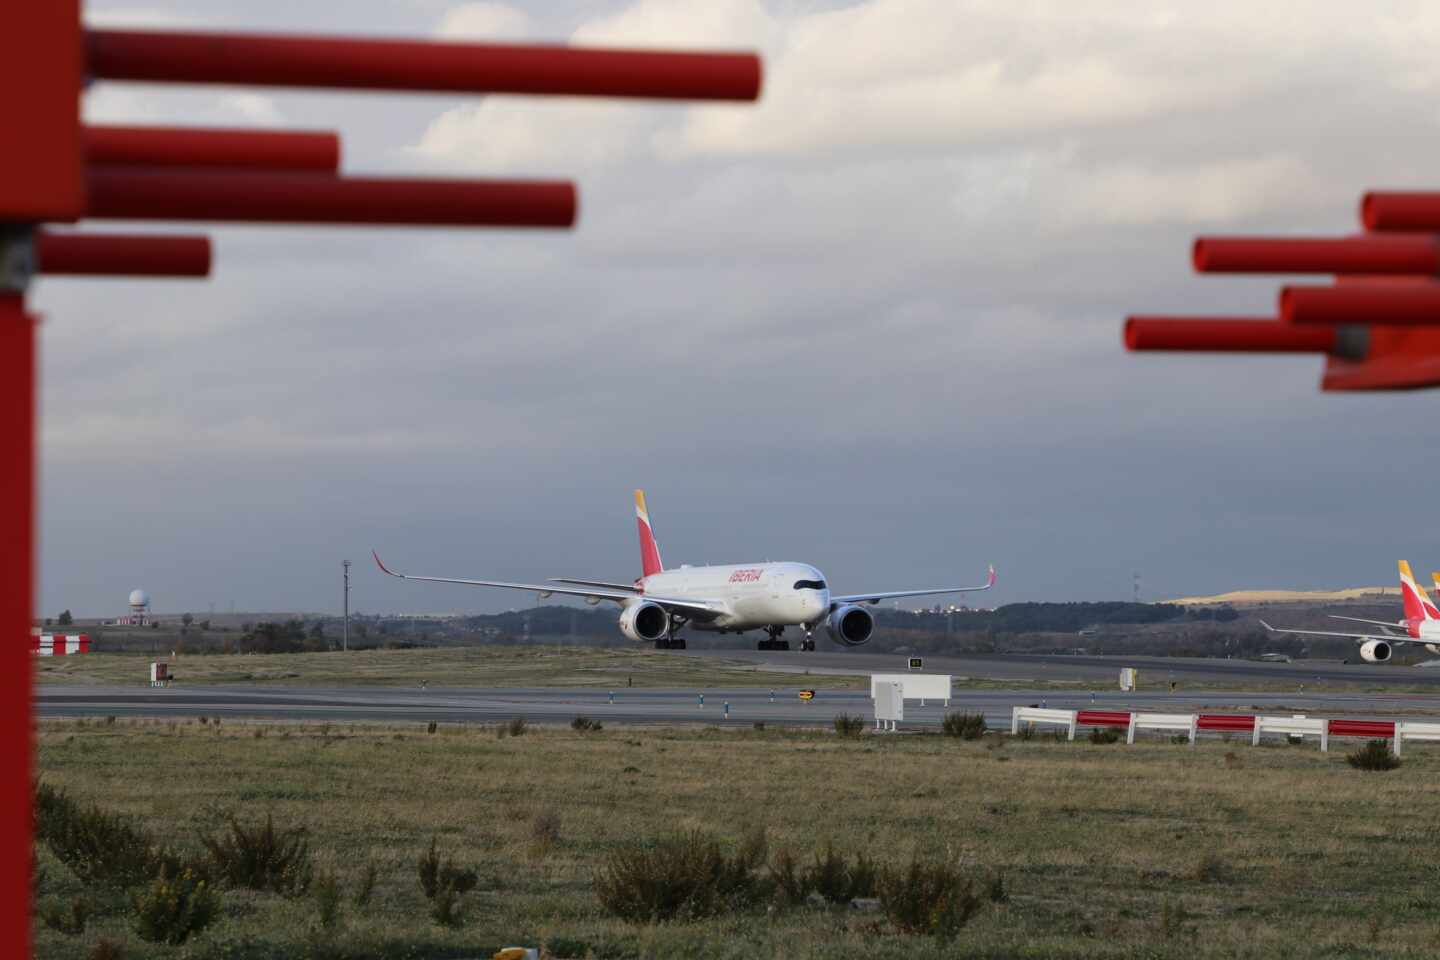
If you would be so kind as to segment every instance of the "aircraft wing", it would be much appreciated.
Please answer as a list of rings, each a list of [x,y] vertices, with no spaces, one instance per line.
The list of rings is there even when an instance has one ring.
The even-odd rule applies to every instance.
[[[383,573],[396,578],[527,591],[546,596],[555,594],[621,602],[642,597],[634,588],[594,587],[564,587],[553,584],[531,584],[511,582],[411,575],[395,572],[386,567],[380,559],[377,552],[371,551],[377,564]],[[647,595],[643,598],[669,608],[679,610],[702,619],[708,619],[723,613],[723,604],[717,601],[692,600],[681,598],[669,598]]]
[[[971,586],[868,593],[831,597],[832,604],[866,603],[875,604],[883,600],[920,596],[984,591],[993,587],[996,581],[996,575],[993,565],[989,568],[986,583],[979,586]]]
[[[613,582],[571,578],[547,578],[548,582],[613,589],[619,591],[627,591],[633,594],[638,593],[633,585]]]
[[[1362,623],[1379,626],[1383,628],[1403,630],[1406,625],[1394,622],[1378,621],[1360,618],[1342,616],[1338,615],[1331,615],[1330,618],[1345,621]]]
[[[1277,628],[1260,619],[1261,625],[1268,631],[1274,633],[1339,637],[1350,639],[1360,643],[1372,640],[1380,640],[1390,643],[1418,643],[1434,641],[1422,641],[1408,636],[1399,636],[1391,634],[1381,634],[1351,633],[1305,629],[1283,628]]]

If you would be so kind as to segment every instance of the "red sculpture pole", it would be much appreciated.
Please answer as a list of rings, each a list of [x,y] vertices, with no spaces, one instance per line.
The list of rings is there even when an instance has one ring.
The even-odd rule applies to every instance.
[[[32,665],[29,644],[34,590],[35,440],[35,320],[25,311],[22,293],[12,290],[0,290],[0,355],[5,361],[4,375],[0,377],[0,430],[10,451],[0,475],[0,607],[0,676],[5,677],[5,695],[0,698],[0,730],[5,730],[6,772],[0,779],[0,863],[3,867],[6,893],[0,900],[0,922],[6,954],[17,957],[31,956],[31,795],[33,775]]]
[[[1130,316],[1124,324],[1124,342],[1129,351],[1147,351],[1268,352],[1273,353],[1333,353],[1341,346],[1338,331],[1335,327],[1297,328],[1270,318],[1244,317],[1184,317]]]
[[[1388,231],[1431,231],[1440,230],[1440,192],[1411,192],[1373,191],[1364,195],[1361,202],[1361,219],[1367,230]]]
[[[698,100],[756,100],[761,89],[761,63],[755,54],[591,49],[554,45],[493,44],[227,33],[90,30],[85,32],[87,71],[97,79],[411,91],[598,96]]]
[[[86,216],[98,218],[300,223],[542,227],[570,227],[575,221],[577,203],[574,185],[564,181],[498,181],[389,178],[344,178],[308,173],[90,166],[87,171],[89,194]]]
[[[208,237],[149,234],[115,234],[57,233],[38,231],[35,237],[36,272],[49,275],[207,277],[211,267],[211,245]]]
[[[1440,244],[1432,234],[1384,234],[1336,238],[1249,237],[1208,236],[1196,238],[1191,256],[1197,272],[1225,273],[1297,273],[1433,275],[1440,272]]]
[[[1331,324],[1440,325],[1440,284],[1430,282],[1359,283],[1330,286],[1284,286],[1279,298],[1281,318],[1288,324]]]
[[[86,160],[88,164],[199,167],[234,167],[254,170],[269,169],[337,172],[340,164],[340,140],[336,133],[305,131],[264,131],[217,128],[189,128],[122,126],[86,126],[82,132]]]

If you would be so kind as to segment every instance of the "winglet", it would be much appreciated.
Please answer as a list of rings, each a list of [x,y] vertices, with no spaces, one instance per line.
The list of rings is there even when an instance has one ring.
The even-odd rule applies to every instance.
[[[404,575],[395,573],[387,568],[383,563],[378,556],[378,552],[372,549],[372,555],[380,569],[384,573],[390,576],[400,578],[404,578]]]
[[[986,585],[987,589],[993,587],[997,580],[996,572],[993,564],[990,564],[988,570],[988,575]]]
[[[1269,632],[1279,632],[1265,621],[1261,618],[1259,621],[1263,628]]]

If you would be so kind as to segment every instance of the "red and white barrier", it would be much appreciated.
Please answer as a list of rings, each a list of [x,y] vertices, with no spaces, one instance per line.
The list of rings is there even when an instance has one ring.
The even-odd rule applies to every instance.
[[[60,656],[81,654],[90,652],[91,638],[87,635],[62,635],[40,634],[31,636],[31,653],[41,656]]]
[[[1258,745],[1263,734],[1278,734],[1288,736],[1319,736],[1321,751],[1328,751],[1330,737],[1348,737],[1391,740],[1394,752],[1399,756],[1404,740],[1440,740],[1440,723],[1412,721],[1363,720],[1228,714],[1164,714],[1123,711],[1042,709],[1017,706],[1012,708],[1011,734],[1018,734],[1021,724],[1055,724],[1066,728],[1072,741],[1077,726],[1126,728],[1128,743],[1132,743],[1138,729],[1168,730],[1188,734],[1192,747],[1198,732],[1250,732],[1252,745]]]

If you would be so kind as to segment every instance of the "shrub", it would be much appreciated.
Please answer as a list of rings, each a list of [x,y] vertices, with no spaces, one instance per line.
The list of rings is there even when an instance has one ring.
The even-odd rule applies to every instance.
[[[188,869],[175,876],[163,875],[133,895],[132,901],[135,912],[134,929],[141,938],[151,942],[178,945],[210,924],[218,914],[218,899],[206,881]]]
[[[71,898],[67,906],[58,900],[48,900],[40,905],[39,913],[42,921],[47,928],[72,936],[82,933],[92,912],[90,902],[80,895]]]
[[[777,903],[781,906],[795,906],[805,902],[812,891],[812,877],[810,871],[801,869],[792,853],[788,850],[782,848],[771,860],[768,866],[769,877]]]
[[[764,732],[766,728],[766,725],[764,721],[754,721],[752,725],[752,729],[757,732]]]
[[[374,863],[367,863],[353,898],[355,906],[364,908],[369,902],[374,890],[378,875],[378,870]]]
[[[417,870],[419,881],[425,896],[432,901],[442,896],[447,889],[458,895],[471,891],[478,883],[478,876],[475,870],[457,867],[451,858],[447,857],[442,861],[437,851],[437,840],[433,837],[428,850],[418,861]]]
[[[216,836],[203,836],[202,840],[218,876],[235,886],[259,890],[271,890],[287,896],[298,896],[306,892],[310,885],[313,873],[304,827],[276,831],[271,814],[267,814],[264,824],[247,828],[233,815],[228,817],[229,831]]]
[[[1346,761],[1353,768],[1369,771],[1388,771],[1402,766],[1402,760],[1391,751],[1388,740],[1382,739],[1373,739],[1368,741],[1361,747],[1347,755]]]
[[[991,880],[987,891],[988,899],[993,903],[1004,903],[1010,901],[1009,893],[1002,874],[997,873]]]
[[[509,736],[516,737],[520,736],[526,733],[528,728],[527,722],[524,717],[515,717],[510,720],[504,728]]]
[[[341,893],[338,882],[333,871],[325,870],[318,875],[312,886],[313,895],[316,901],[319,922],[322,929],[332,929],[338,921],[341,902]]]
[[[90,953],[89,960],[123,960],[124,953],[122,945],[118,942],[107,937],[100,937],[95,943]]]
[[[161,863],[169,858],[149,834],[123,815],[108,813],[95,805],[83,806],[60,790],[41,783],[35,787],[35,837],[45,842],[57,858],[69,868],[83,883],[129,887],[156,876]]]
[[[458,927],[464,922],[460,907],[461,894],[452,886],[444,886],[437,890],[435,896],[431,898],[430,912],[433,919],[442,926],[451,927]]]
[[[980,907],[981,899],[976,893],[971,879],[962,876],[957,868],[947,863],[922,861],[916,858],[907,867],[891,867],[880,870],[877,885],[881,907],[887,918],[900,932],[910,934],[930,934],[942,939],[950,939],[964,926]]]
[[[599,721],[589,717],[581,715],[574,718],[571,723],[571,728],[579,732],[591,732],[603,730],[603,724]]]
[[[553,810],[544,810],[536,814],[531,824],[531,835],[535,845],[543,851],[548,850],[560,841],[561,821],[558,813]]]
[[[430,720],[427,725],[427,733],[432,735],[436,733],[438,728],[438,723],[434,720]]]
[[[772,892],[756,871],[766,854],[763,834],[752,835],[734,857],[727,857],[718,842],[698,830],[660,838],[652,843],[630,847],[608,856],[595,875],[595,890],[602,907],[615,916],[635,922],[657,922],[713,916],[730,909],[751,905]]]
[[[983,713],[952,712],[945,715],[942,722],[942,731],[945,735],[966,740],[978,740],[988,731]]]
[[[1090,730],[1089,737],[1089,741],[1093,744],[1112,744],[1118,742],[1121,738],[1121,732],[1118,728],[1110,727],[1095,727]]]
[[[828,843],[823,855],[817,851],[813,867],[807,872],[808,886],[832,904],[848,904],[857,897],[865,897],[873,894],[875,883],[875,871],[873,866],[861,853],[852,864],[836,852],[832,841]]]
[[[1232,871],[1229,864],[1216,851],[1211,851],[1204,854],[1197,863],[1193,875],[1196,880],[1203,883],[1224,883],[1229,881],[1232,875]]]
[[[865,721],[862,716],[845,713],[840,713],[834,717],[833,722],[836,733],[843,737],[852,738],[860,736],[865,726]]]

